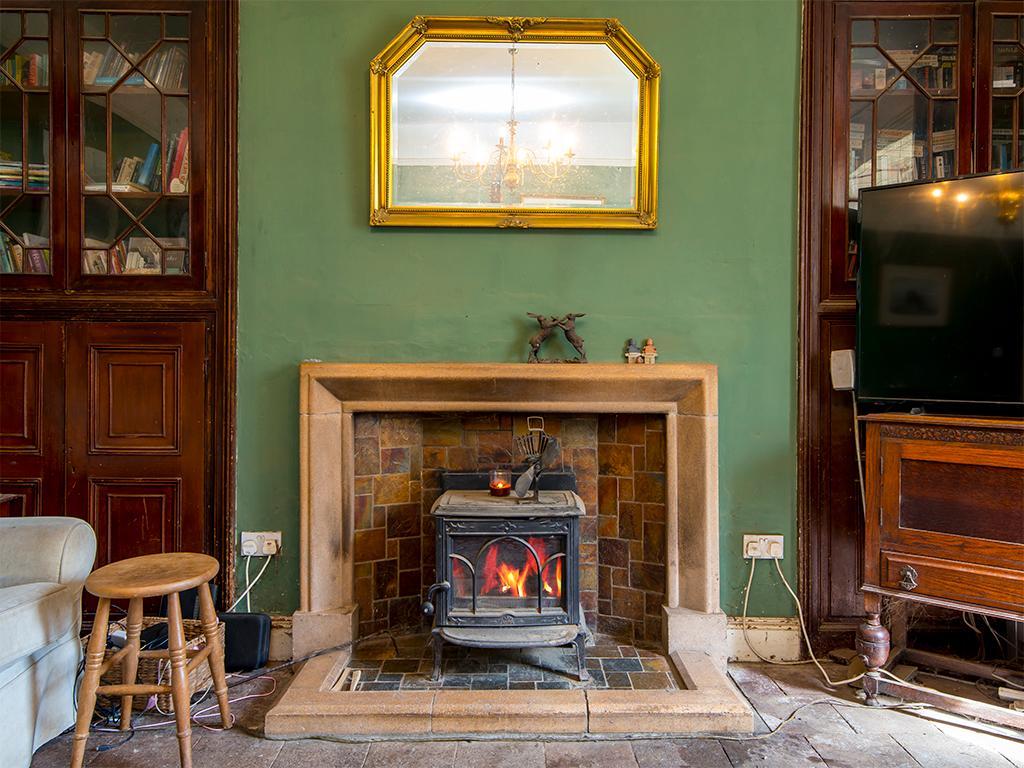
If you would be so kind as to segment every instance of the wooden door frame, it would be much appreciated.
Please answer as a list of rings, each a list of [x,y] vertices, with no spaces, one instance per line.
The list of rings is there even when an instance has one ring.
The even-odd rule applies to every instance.
[[[798,211],[798,366],[797,441],[798,489],[797,493],[799,592],[812,642],[817,646],[822,618],[818,578],[823,575],[821,564],[823,549],[822,530],[811,517],[819,496],[817,480],[821,459],[816,453],[818,432],[820,383],[818,374],[819,318],[822,311],[849,312],[853,301],[832,300],[826,308],[821,305],[820,254],[829,229],[831,194],[825,194],[832,167],[831,131],[832,127],[831,97],[833,28],[835,9],[834,0],[804,0],[802,18]],[[855,625],[835,628],[841,632],[853,632]]]
[[[210,99],[208,103],[211,144],[208,150],[208,215],[212,219],[207,231],[209,248],[220,247],[220,268],[214,273],[219,282],[215,289],[219,296],[220,306],[215,318],[210,381],[213,425],[211,431],[210,506],[211,514],[209,539],[213,554],[222,565],[217,579],[221,589],[220,601],[225,608],[233,601],[235,589],[235,498],[237,358],[237,211],[237,157],[239,0],[207,0],[212,33],[208,44],[212,53],[208,69]]]

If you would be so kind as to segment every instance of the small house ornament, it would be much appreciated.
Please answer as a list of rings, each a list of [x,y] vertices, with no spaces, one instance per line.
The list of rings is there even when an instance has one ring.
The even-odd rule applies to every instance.
[[[654,364],[658,355],[657,350],[651,338],[647,338],[642,351],[642,356],[644,364]]]
[[[647,338],[642,348],[638,346],[633,338],[629,338],[627,342],[624,354],[627,364],[654,364],[658,355],[657,350],[651,338]]]
[[[629,338],[626,345],[625,352],[626,364],[635,364],[642,363],[641,356],[642,354],[641,349],[635,342],[633,338]]]

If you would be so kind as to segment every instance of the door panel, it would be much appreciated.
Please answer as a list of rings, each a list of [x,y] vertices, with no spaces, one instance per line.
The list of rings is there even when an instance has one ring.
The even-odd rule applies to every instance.
[[[0,516],[63,515],[64,478],[63,473],[63,324],[59,322],[5,321],[0,327],[0,492],[16,497],[1,507]]]
[[[181,478],[166,479],[90,480],[90,507],[93,523],[105,546],[100,555],[104,562],[111,562],[139,555],[180,550],[182,525],[181,512]]]
[[[106,453],[134,454],[149,453],[180,454],[178,399],[182,376],[180,347],[173,345],[155,345],[136,349],[122,345],[110,347],[95,345],[90,347],[89,358],[90,370],[90,451],[95,454]]]
[[[172,551],[206,551],[205,480],[205,324],[201,322],[176,323],[81,323],[70,326],[68,341],[69,374],[67,392],[69,450],[68,475],[68,513],[85,519],[95,528],[98,539],[98,565],[133,556]]]

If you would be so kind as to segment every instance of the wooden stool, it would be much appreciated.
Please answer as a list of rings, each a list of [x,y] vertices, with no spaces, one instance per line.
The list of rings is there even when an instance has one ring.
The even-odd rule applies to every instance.
[[[231,722],[222,649],[217,627],[218,620],[208,584],[220,569],[217,560],[206,555],[193,553],[164,553],[133,558],[110,564],[93,572],[85,582],[85,589],[99,599],[86,655],[86,666],[79,694],[71,767],[81,768],[97,694],[121,695],[121,731],[130,729],[133,696],[170,693],[173,701],[182,768],[192,768],[191,745],[189,673],[204,661],[209,663],[223,727],[230,728]],[[167,596],[168,650],[140,650],[140,636],[143,613],[143,598]],[[198,587],[201,625],[207,643],[199,651],[186,651],[179,592]],[[130,599],[124,647],[104,662],[111,599]],[[139,657],[170,659],[170,685],[135,684]],[[122,666],[122,684],[100,685],[101,676],[118,661]]]

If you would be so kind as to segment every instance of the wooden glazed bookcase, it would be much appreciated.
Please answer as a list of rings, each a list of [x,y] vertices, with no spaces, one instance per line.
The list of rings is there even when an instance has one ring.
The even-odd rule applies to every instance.
[[[804,4],[801,110],[799,374],[798,379],[798,484],[802,595],[813,644],[824,650],[849,641],[862,616],[864,522],[857,485],[850,394],[831,390],[829,366],[831,351],[856,347],[857,191],[868,186],[1024,166],[1021,138],[1024,73],[1024,16],[1017,2],[913,2],[822,0]]]
[[[99,538],[97,565],[135,555],[184,550],[211,553],[222,562],[221,578],[230,593],[232,575],[235,262],[235,157],[237,4],[221,2],[52,2],[17,0],[0,9],[0,257],[0,387],[0,492],[14,496],[3,508],[5,515],[73,515],[91,522]]]

